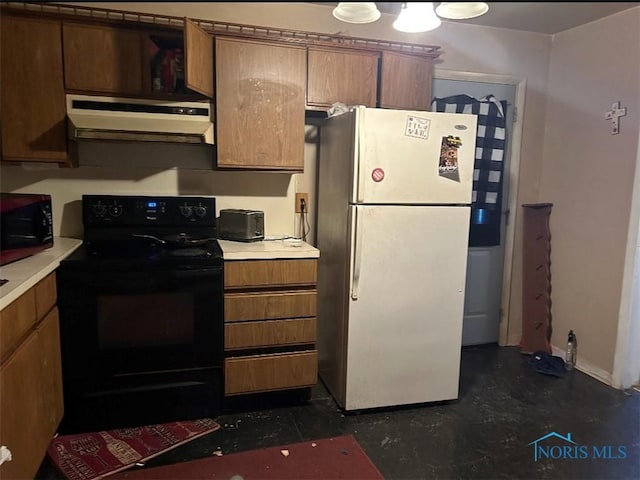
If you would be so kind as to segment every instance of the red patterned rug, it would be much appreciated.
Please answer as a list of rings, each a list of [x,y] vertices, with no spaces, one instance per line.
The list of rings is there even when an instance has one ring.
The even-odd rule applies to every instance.
[[[133,469],[117,474],[111,480],[193,480],[198,479],[241,480],[357,480],[385,480],[382,475],[352,435],[342,436],[229,454],[158,467]]]
[[[210,419],[199,419],[144,426],[55,437],[50,444],[47,453],[51,460],[68,480],[96,480],[129,468],[135,465],[219,429],[220,425]]]

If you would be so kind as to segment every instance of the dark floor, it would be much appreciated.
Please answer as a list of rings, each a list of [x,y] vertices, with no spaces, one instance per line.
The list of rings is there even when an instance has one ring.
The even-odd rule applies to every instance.
[[[516,347],[483,346],[463,349],[459,400],[442,404],[399,408],[355,414],[343,414],[321,384],[313,389],[311,400],[301,405],[221,415],[215,418],[221,429],[148,461],[146,468],[211,456],[215,450],[221,449],[224,454],[352,433],[386,479],[484,478],[535,479],[640,479],[640,393],[633,391],[618,391],[578,371],[572,372],[562,379],[534,372]],[[555,458],[534,459],[533,441],[551,432],[570,437],[584,449],[558,448],[565,445],[560,439],[548,438],[546,451]],[[48,479],[62,478],[45,458],[37,478]],[[579,458],[561,458],[563,454]]]

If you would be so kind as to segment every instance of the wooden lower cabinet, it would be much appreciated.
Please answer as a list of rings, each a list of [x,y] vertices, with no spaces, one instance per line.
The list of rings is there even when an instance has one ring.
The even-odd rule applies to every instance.
[[[225,360],[224,372],[225,380],[225,396],[304,388],[317,384],[318,356],[316,348],[317,276],[317,259],[269,260],[226,261],[225,266],[225,328],[224,332]]]
[[[3,463],[0,467],[0,477],[4,480],[34,478],[63,416],[63,398],[58,310],[51,290],[55,285],[55,274],[51,274],[1,311],[0,337],[7,338],[4,334],[11,332],[7,340],[2,342],[2,362],[0,366],[0,444],[6,446],[12,453],[12,461]],[[14,329],[14,320],[27,320],[28,328]],[[41,316],[36,316],[36,310],[43,312]]]
[[[317,382],[317,350],[294,353],[249,356],[238,358],[230,358],[225,361],[225,394],[230,395],[242,393],[259,392],[314,386]]]

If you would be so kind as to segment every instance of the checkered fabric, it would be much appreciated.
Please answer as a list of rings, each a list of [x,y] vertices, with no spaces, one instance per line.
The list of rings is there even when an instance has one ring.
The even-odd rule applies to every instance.
[[[479,99],[466,95],[457,95],[443,98],[434,98],[432,102],[432,111],[454,113],[469,113],[478,116],[472,202],[472,208],[482,208],[493,211],[499,211],[501,204],[502,180],[504,160],[506,135],[506,115],[507,101],[498,101],[492,94]]]

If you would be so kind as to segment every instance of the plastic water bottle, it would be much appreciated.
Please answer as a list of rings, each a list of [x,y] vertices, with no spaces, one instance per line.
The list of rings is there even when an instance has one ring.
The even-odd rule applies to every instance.
[[[577,341],[575,333],[570,329],[568,336],[566,353],[566,357],[565,366],[567,370],[573,370],[576,364],[577,352]]]

